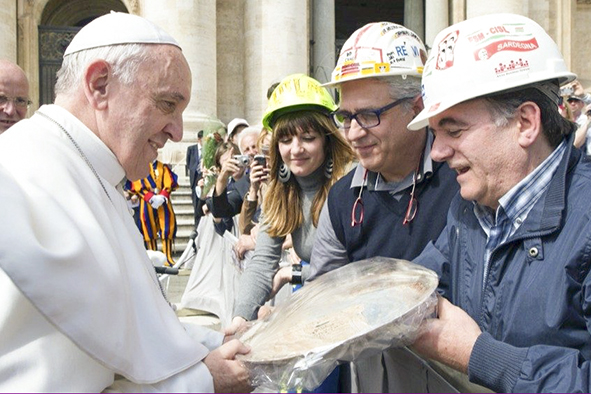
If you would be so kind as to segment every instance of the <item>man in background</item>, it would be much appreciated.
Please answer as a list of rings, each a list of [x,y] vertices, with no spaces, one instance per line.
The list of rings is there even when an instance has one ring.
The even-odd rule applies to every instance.
[[[198,225],[203,212],[197,211],[199,210],[198,205],[199,197],[196,193],[196,189],[198,182],[202,177],[201,161],[202,157],[202,146],[203,130],[200,130],[197,135],[197,143],[188,147],[186,155],[186,164],[185,171],[189,178],[191,193],[191,197],[193,205],[194,211],[195,229]]]
[[[19,121],[25,118],[28,108],[31,103],[29,96],[29,82],[23,70],[17,65],[5,59],[0,59],[0,134],[1,134]]]
[[[242,130],[243,130],[247,127],[249,127],[249,123],[245,119],[239,118],[233,118],[228,124],[227,136],[227,140],[232,143],[237,144],[237,139]]]

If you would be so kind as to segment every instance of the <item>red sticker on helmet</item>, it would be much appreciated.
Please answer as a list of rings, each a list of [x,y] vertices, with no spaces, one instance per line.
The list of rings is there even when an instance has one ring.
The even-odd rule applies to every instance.
[[[510,51],[525,52],[535,50],[539,48],[538,42],[535,37],[534,37],[529,40],[525,41],[512,40],[504,39],[506,40],[497,41],[475,51],[474,52],[474,57],[476,61],[482,60],[486,60],[490,58],[494,55],[499,52],[506,51]]]
[[[437,69],[442,70],[452,67],[454,62],[454,52],[459,33],[459,31],[452,31],[442,40],[440,42],[438,46],[438,52],[436,66]]]

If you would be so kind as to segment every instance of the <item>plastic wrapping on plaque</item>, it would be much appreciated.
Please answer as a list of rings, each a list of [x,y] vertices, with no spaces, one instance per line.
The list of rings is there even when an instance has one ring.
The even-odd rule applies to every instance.
[[[432,271],[408,261],[381,257],[376,257],[350,264],[325,274],[296,292],[287,303],[280,306],[264,320],[257,321],[245,332],[240,335],[240,339],[251,348],[251,353],[238,357],[249,369],[253,384],[260,389],[278,392],[312,390],[321,384],[339,362],[350,361],[377,353],[391,346],[401,347],[414,343],[423,319],[435,314],[437,302],[436,290],[438,283],[437,275]]]

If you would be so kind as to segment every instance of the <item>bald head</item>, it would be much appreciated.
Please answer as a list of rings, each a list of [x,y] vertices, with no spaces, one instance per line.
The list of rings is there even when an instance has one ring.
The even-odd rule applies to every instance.
[[[5,59],[0,59],[0,134],[5,131],[17,122],[21,120],[26,116],[29,98],[29,83],[23,70],[17,65]]]

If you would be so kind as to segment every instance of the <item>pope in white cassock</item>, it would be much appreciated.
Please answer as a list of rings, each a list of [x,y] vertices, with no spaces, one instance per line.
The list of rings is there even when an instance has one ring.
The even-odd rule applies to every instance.
[[[168,140],[180,141],[183,133],[182,112],[187,107],[191,92],[191,72],[178,43],[164,31],[141,17],[120,13],[112,13],[96,19],[79,32],[66,50],[56,86],[56,104],[42,106],[30,119],[22,121],[0,136],[0,392],[165,391],[205,392],[250,390],[247,371],[235,358],[236,354],[248,352],[248,348],[235,339],[223,344],[223,334],[196,327],[184,328],[161,293],[155,273],[122,193],[121,181],[144,178],[151,163]]]

